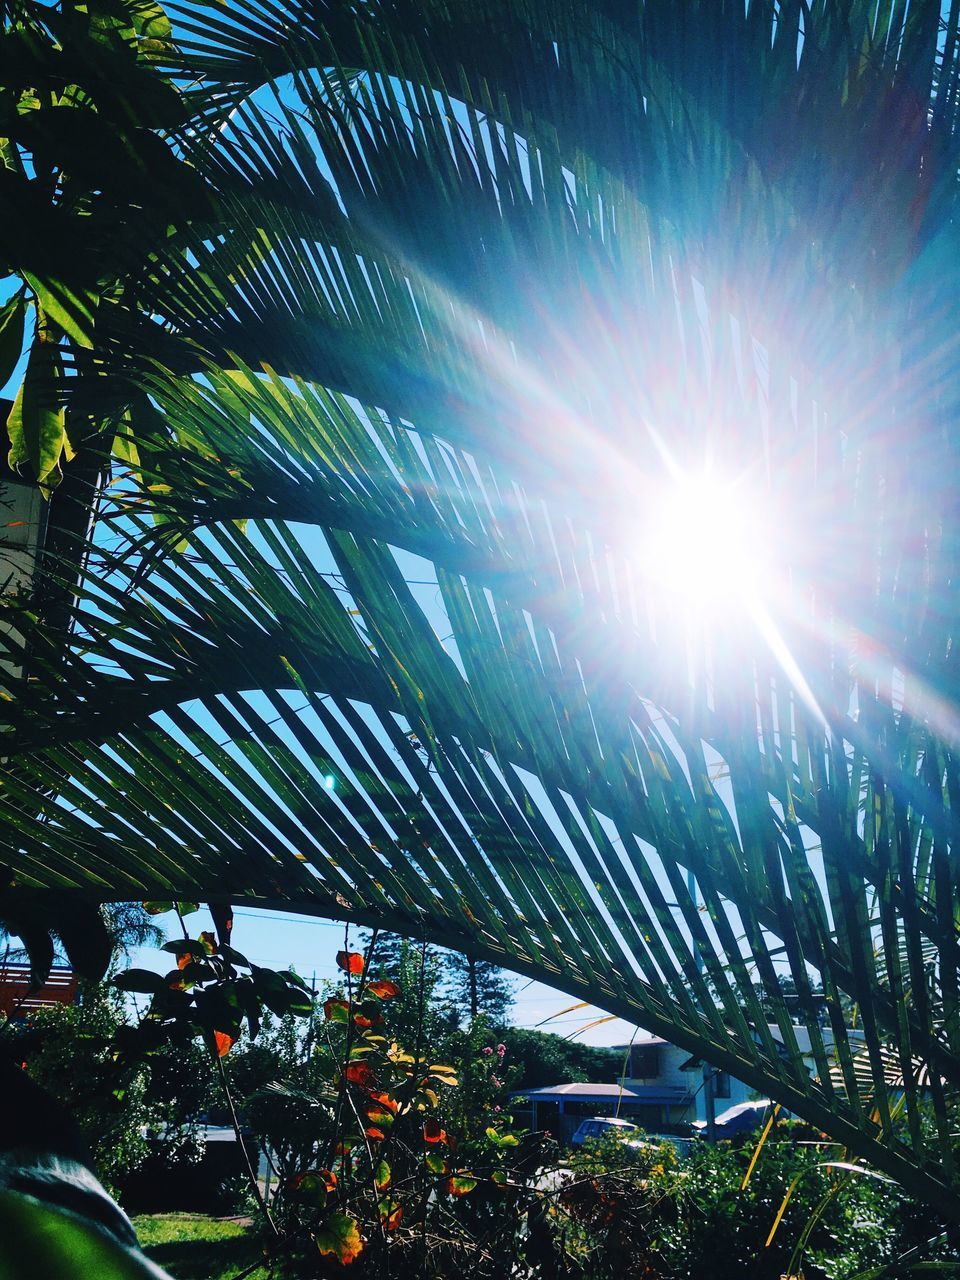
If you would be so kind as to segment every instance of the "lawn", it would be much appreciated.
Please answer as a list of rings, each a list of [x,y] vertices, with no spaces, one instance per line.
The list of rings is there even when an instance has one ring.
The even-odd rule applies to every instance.
[[[241,1221],[184,1213],[170,1213],[159,1215],[141,1215],[133,1219],[135,1229],[145,1253],[156,1263],[166,1269],[175,1280],[230,1280],[258,1261],[258,1249],[247,1225]],[[250,1273],[249,1280],[266,1280],[268,1273],[261,1267]]]

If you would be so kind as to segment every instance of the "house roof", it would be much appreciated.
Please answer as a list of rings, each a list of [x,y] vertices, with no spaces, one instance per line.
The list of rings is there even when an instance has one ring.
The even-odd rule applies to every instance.
[[[677,1103],[688,1096],[686,1089],[668,1086],[636,1087],[623,1086],[617,1083],[604,1083],[583,1082],[561,1084],[532,1089],[514,1091],[510,1096],[527,1098],[533,1101],[550,1101],[611,1102],[620,1101],[626,1104],[646,1104],[660,1102]]]

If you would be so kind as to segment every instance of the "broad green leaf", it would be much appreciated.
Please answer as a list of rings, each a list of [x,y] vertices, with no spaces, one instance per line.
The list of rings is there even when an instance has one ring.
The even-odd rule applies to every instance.
[[[61,281],[41,279],[29,272],[24,272],[24,277],[30,285],[43,312],[71,339],[81,347],[93,348],[93,333],[97,304],[97,295],[92,291],[77,292]]]
[[[64,411],[58,402],[59,392],[59,359],[56,349],[50,343],[36,340],[31,348],[25,375],[7,420],[7,429],[10,442],[9,463],[12,470],[19,471],[26,466],[40,485],[50,489],[56,484],[56,472],[64,445]]]
[[[448,1192],[455,1197],[465,1196],[475,1189],[479,1181],[471,1174],[463,1172],[452,1176],[447,1181],[446,1187]]]
[[[315,1234],[316,1245],[322,1255],[333,1256],[344,1265],[349,1265],[359,1256],[364,1247],[356,1221],[344,1214],[333,1214],[327,1216]]]
[[[119,974],[112,979],[113,985],[124,991],[153,995],[163,990],[167,984],[166,979],[161,975],[144,969],[132,968]]]
[[[0,390],[4,387],[12,376],[20,360],[22,353],[27,302],[23,294],[16,294],[0,310]]]
[[[327,1202],[328,1190],[327,1183],[322,1171],[309,1170],[295,1176],[290,1184],[289,1194],[296,1199],[317,1208],[324,1208]]]
[[[4,1191],[0,1196],[0,1279],[5,1280],[23,1280],[27,1277],[36,1277],[40,1280],[81,1280],[95,1276],[100,1280],[164,1280],[165,1273],[138,1251],[120,1245],[94,1223],[86,1223],[80,1216],[58,1211],[27,1197]]]

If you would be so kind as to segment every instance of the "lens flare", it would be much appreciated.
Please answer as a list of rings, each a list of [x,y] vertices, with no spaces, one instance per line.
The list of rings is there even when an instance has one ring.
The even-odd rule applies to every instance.
[[[762,590],[762,575],[768,561],[769,532],[764,529],[759,506],[743,488],[710,471],[699,474],[672,477],[652,505],[649,516],[643,566],[646,573],[663,588],[680,597],[693,609],[708,609],[721,604],[753,601]]]

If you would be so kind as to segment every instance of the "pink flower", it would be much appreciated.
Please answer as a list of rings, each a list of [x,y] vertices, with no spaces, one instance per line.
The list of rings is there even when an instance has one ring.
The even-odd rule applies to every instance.
[[[495,1051],[490,1047],[484,1047],[482,1050],[483,1055],[487,1056],[491,1055]]]
[[[496,1113],[500,1113],[502,1109],[499,1105],[495,1105],[493,1109]]]
[[[505,1044],[501,1043],[496,1046],[496,1051],[498,1055],[502,1058],[505,1054],[507,1050]]]
[[[500,1088],[503,1082],[496,1076],[491,1076],[491,1081],[494,1086]]]

